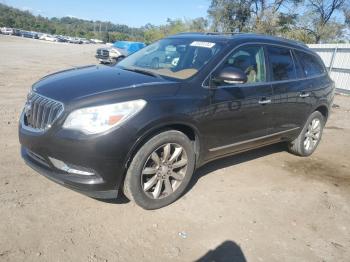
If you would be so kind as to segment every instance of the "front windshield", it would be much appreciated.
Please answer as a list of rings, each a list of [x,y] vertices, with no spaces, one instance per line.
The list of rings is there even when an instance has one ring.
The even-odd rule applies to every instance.
[[[185,39],[164,39],[150,45],[131,55],[118,63],[117,67],[128,70],[145,71],[157,75],[169,77],[177,79],[186,79],[191,77],[194,75],[205,65],[221,50],[222,46],[220,43],[201,41],[196,41]]]

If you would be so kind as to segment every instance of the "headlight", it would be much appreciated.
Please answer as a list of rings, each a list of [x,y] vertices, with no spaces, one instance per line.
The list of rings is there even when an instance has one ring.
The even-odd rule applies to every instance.
[[[93,107],[84,108],[76,110],[69,114],[67,118],[64,123],[63,128],[70,129],[79,130],[87,134],[93,134],[100,133],[106,131],[111,128],[118,126],[135,115],[145,107],[147,101],[141,100],[134,100],[132,101],[124,102]]]
[[[110,49],[109,52],[111,53],[120,54],[120,52],[118,50],[114,49]]]

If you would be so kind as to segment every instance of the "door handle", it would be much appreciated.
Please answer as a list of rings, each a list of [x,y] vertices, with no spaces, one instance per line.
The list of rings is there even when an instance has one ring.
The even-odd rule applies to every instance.
[[[260,99],[258,103],[262,105],[266,104],[270,104],[271,103],[271,99],[261,99],[261,101]]]
[[[304,92],[302,92],[298,95],[302,98],[305,98],[310,96],[310,93]]]

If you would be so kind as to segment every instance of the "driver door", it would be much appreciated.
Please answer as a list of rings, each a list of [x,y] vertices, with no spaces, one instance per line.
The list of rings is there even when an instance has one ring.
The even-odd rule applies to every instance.
[[[272,88],[267,79],[264,47],[257,45],[246,45],[238,48],[232,52],[229,56],[214,72],[211,77],[208,90],[210,99],[210,118],[208,118],[207,127],[208,147],[212,154],[217,155],[243,150],[251,147],[255,147],[257,144],[266,142],[265,136],[271,133],[273,125],[270,102],[271,104]],[[244,83],[234,83],[231,81],[216,82],[215,78],[224,67],[233,67],[242,71],[246,74],[248,80]]]

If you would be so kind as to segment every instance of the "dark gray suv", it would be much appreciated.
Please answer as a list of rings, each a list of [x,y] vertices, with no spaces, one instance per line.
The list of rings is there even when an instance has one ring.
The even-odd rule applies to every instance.
[[[292,153],[302,156],[307,156],[313,153],[320,141],[323,128],[328,118],[334,94],[334,84],[320,58],[304,44],[280,38],[250,34],[225,35],[194,33],[171,36],[148,46],[129,56],[113,67],[101,66],[91,66],[59,72],[45,77],[33,85],[20,119],[19,136],[22,147],[22,156],[28,164],[40,173],[65,186],[96,198],[115,198],[120,189],[129,198],[145,209],[155,209],[170,204],[182,195],[195,169],[214,159],[274,143],[285,142]]]

